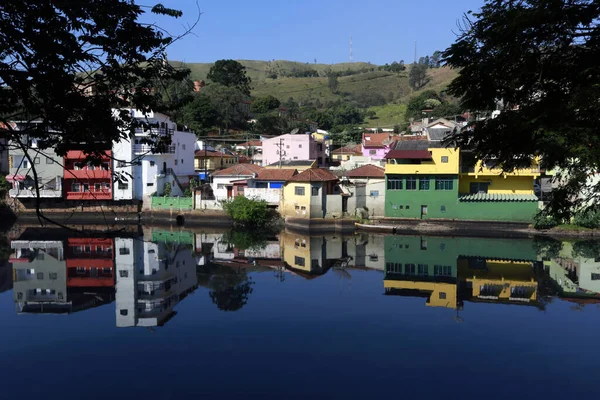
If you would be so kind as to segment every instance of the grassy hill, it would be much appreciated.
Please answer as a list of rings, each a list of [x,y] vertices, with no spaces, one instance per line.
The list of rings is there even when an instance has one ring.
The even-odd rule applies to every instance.
[[[377,113],[376,118],[365,121],[368,126],[390,127],[404,121],[405,103],[413,95],[419,93],[412,90],[408,83],[408,75],[407,71],[400,74],[382,71],[378,71],[376,65],[363,62],[331,64],[312,64],[280,60],[268,61],[246,60],[238,60],[247,69],[247,74],[252,80],[252,96],[273,95],[283,102],[291,97],[299,103],[318,100],[323,103],[338,100],[349,100],[356,96],[375,93],[383,96],[386,104],[374,106],[369,108]],[[444,89],[456,75],[456,71],[444,67],[428,71],[429,82],[422,90],[430,89],[440,91]],[[328,88],[326,73],[328,69],[338,72],[351,70],[357,72],[353,75],[338,77],[339,87],[337,94],[332,94]],[[213,63],[186,63],[191,72],[191,79],[205,79]],[[296,78],[282,76],[305,70],[314,70],[319,73],[319,77]],[[279,75],[277,79],[268,78],[268,73],[274,71]],[[182,63],[171,61],[176,65]]]

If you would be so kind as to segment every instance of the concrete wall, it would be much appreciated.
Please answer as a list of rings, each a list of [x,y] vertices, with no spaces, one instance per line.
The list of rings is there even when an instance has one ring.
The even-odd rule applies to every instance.
[[[348,205],[347,212],[351,215],[355,215],[359,209],[366,210],[368,217],[381,217],[385,216],[385,187],[386,189],[385,179],[369,179],[371,180],[355,181],[355,184],[344,186],[345,189],[353,195],[348,198]]]
[[[323,217],[323,213],[325,218],[340,218],[342,215],[342,196],[339,194],[329,194],[324,197],[325,200],[323,209],[321,213],[321,218]],[[311,208],[312,210],[312,203]]]
[[[222,210],[222,206],[220,201],[216,200],[206,200],[202,199],[201,195],[198,191],[195,196],[194,209],[199,210]]]
[[[244,196],[248,198],[259,200],[263,200],[270,204],[279,206],[280,200],[281,202],[281,197],[282,189],[255,188],[245,188],[244,192]]]

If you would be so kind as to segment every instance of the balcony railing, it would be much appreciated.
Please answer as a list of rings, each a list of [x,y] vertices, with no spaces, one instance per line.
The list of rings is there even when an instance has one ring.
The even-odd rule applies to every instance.
[[[163,128],[157,128],[153,127],[145,130],[143,127],[137,127],[139,128],[135,128],[135,134],[139,136],[140,135],[158,134],[161,135],[171,135],[175,132],[174,131],[173,129]]]
[[[462,174],[477,175],[501,175],[503,171],[501,167],[497,166],[485,167],[487,166],[476,165],[478,166],[461,166],[460,171]],[[512,172],[506,174],[508,175],[535,175],[541,172],[539,165],[533,165],[528,168],[517,169]]]
[[[136,155],[143,154],[151,153],[158,154],[174,154],[175,152],[175,147],[174,145],[170,145],[166,147],[165,151],[160,151],[156,152],[153,146],[147,145],[137,144],[133,146],[133,151]]]
[[[9,196],[15,198],[33,198],[38,196],[35,190],[27,189],[9,189]],[[62,190],[56,190],[42,189],[38,192],[40,192],[40,197],[45,198],[58,198],[62,197]]]
[[[88,169],[84,169],[80,170],[71,169],[69,170],[65,170],[64,175],[64,179],[107,179],[107,180],[111,179],[111,171],[103,169],[96,169],[92,170]]]
[[[102,191],[100,192],[66,192],[66,199],[68,200],[112,200],[112,192]]]

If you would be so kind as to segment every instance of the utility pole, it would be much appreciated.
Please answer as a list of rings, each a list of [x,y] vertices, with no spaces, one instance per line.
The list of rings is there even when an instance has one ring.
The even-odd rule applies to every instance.
[[[278,144],[275,144],[278,146],[279,150],[279,169],[281,169],[282,164],[283,146],[283,138],[280,138]]]

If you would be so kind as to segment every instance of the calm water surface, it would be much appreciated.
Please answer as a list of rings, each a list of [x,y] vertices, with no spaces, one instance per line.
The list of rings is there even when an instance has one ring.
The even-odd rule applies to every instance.
[[[546,239],[502,239],[355,235],[350,237],[295,234],[287,231],[273,238],[252,238],[237,233],[148,230],[136,235],[77,237],[60,230],[24,229],[5,245],[9,260],[0,265],[0,344],[1,398],[176,398],[185,396],[223,398],[371,398],[382,395],[413,398],[463,397],[494,398],[546,398],[598,396],[600,371],[600,245],[593,241],[564,242]]]

